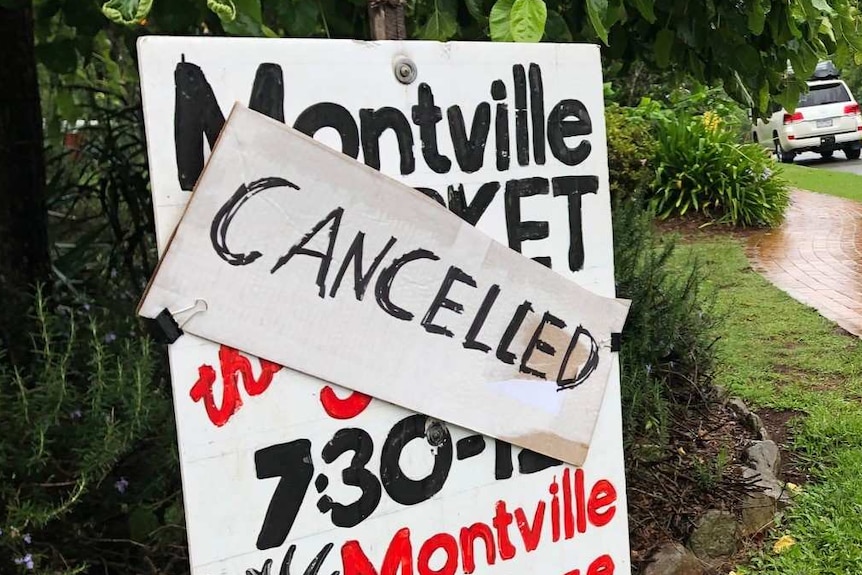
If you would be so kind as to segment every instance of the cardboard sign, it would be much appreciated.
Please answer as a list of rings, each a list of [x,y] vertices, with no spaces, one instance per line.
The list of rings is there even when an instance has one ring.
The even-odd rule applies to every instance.
[[[149,318],[191,302],[204,301],[207,309],[190,317],[183,328],[186,332],[246,351],[302,372],[577,465],[583,464],[604,393],[611,364],[611,334],[621,332],[629,303],[598,296],[500,244],[414,190],[259,113],[237,105],[231,115],[138,311]],[[563,176],[541,183],[565,195],[598,188],[596,176]],[[532,179],[509,182],[505,193],[510,195],[538,185]]]
[[[169,347],[192,572],[196,575],[291,572],[311,575],[426,574],[519,575],[527,571],[565,575],[626,574],[630,572],[618,372],[614,361],[587,460],[578,469],[534,452],[336,386],[188,334]],[[143,97],[158,240],[164,250],[231,107],[237,100],[415,188],[498,241],[549,266],[563,277],[606,297],[614,297],[612,243],[599,48],[575,45],[231,39],[156,37],[139,42]],[[596,175],[599,189],[581,196],[554,196],[553,188],[506,198],[508,180]],[[581,103],[584,135],[564,135],[549,122],[577,104]],[[416,81],[405,86],[394,77],[393,64],[408,57],[417,69]],[[351,294],[353,277],[347,273],[340,291]],[[228,234],[228,245],[249,245],[246,239]],[[558,138],[581,155],[565,155]],[[438,318],[459,317],[444,309]],[[398,128],[380,129],[386,121]]]

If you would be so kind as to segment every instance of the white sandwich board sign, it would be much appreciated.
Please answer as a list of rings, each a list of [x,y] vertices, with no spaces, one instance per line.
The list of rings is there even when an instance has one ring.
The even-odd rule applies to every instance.
[[[619,402],[619,375],[615,360],[598,362],[609,365],[590,449],[582,466],[573,468],[547,456],[346,389],[191,335],[213,315],[210,309],[187,319],[188,333],[169,347],[192,569],[195,575],[228,573],[385,574],[522,573],[526,568],[564,575],[595,575],[630,572]],[[419,190],[492,238],[539,261],[605,299],[595,298],[613,308],[613,262],[599,50],[594,46],[461,44],[288,40],[145,38],[139,43],[144,106],[159,242],[164,251],[191,196],[190,192],[234,102],[239,101]],[[230,257],[248,255],[255,245],[292,247],[296,233],[281,234],[272,224],[297,220],[297,230],[318,215],[309,204],[269,202],[263,196],[232,212],[234,229],[211,227]],[[471,255],[481,248],[498,258],[512,256],[451,224],[449,245],[434,244],[444,264],[505,288],[492,272],[502,269]],[[231,281],[238,309],[266,301],[273,293],[264,281]],[[545,299],[558,278],[530,263],[533,278],[509,277],[512,294],[527,287]],[[247,158],[219,176],[239,184],[254,182],[258,158]],[[220,290],[201,282],[192,268],[185,272],[215,303],[212,310],[225,309]],[[444,306],[446,321],[428,323],[469,331],[469,322]],[[403,234],[433,243],[429,221],[418,222]],[[416,68],[416,80],[404,85],[393,72],[406,59]],[[353,169],[327,168],[314,185],[358,172]],[[576,302],[562,303],[569,295],[559,294],[536,314],[560,306],[582,313]],[[405,308],[418,303],[403,289],[391,296]],[[521,393],[511,398],[547,407],[545,398]],[[462,408],[493,411],[494,407],[470,397]],[[341,290],[353,291],[359,282],[350,267]],[[260,348],[260,355],[295,365],[297,360]],[[349,374],[306,370],[348,384]],[[322,150],[279,128],[301,145],[295,150]],[[317,316],[310,309],[296,321],[312,325]],[[442,280],[419,272],[409,283]],[[380,238],[367,234],[366,243],[380,252]],[[395,325],[387,336],[411,339]],[[517,428],[518,422],[502,422],[496,431]],[[418,390],[410,405],[422,405],[423,392]],[[381,387],[363,374],[365,389]],[[258,152],[276,159],[285,149]],[[429,376],[446,365],[427,365]],[[370,334],[350,333],[338,337],[366,338]],[[606,345],[608,327],[595,341]],[[220,329],[214,339],[232,342]],[[267,323],[267,317],[256,315],[250,322]],[[185,289],[176,306],[189,302]],[[358,179],[376,177],[363,169]],[[565,186],[571,180],[590,185]]]

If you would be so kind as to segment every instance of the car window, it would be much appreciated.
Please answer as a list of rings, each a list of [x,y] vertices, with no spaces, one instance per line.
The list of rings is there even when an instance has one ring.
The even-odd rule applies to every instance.
[[[851,101],[850,95],[844,85],[840,83],[834,83],[830,84],[822,84],[809,87],[809,92],[800,96],[798,108],[808,107],[820,105]]]

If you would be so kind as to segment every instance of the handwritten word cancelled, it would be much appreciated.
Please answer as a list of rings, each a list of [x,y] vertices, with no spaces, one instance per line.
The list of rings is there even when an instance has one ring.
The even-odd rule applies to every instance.
[[[148,317],[204,299],[208,309],[189,318],[184,331],[245,351],[317,377],[578,465],[585,457],[611,366],[610,334],[621,330],[629,303],[595,295],[497,243],[419,193],[264,116],[237,106],[231,115],[185,213],[141,305],[140,314]],[[548,185],[567,188],[578,185],[578,179],[554,178]]]

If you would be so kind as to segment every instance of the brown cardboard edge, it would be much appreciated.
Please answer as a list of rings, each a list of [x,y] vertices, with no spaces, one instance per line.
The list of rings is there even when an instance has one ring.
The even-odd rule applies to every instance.
[[[235,101],[226,119],[222,130],[220,131],[216,141],[205,163],[204,167],[191,192],[189,200],[185,205],[182,213],[168,240],[165,244],[163,252],[149,279],[136,307],[135,314],[141,316],[140,312],[154,282],[157,276],[162,263],[168,255],[172,243],[191,205],[195,200],[197,190],[206,173],[208,166],[218,151],[223,137],[230,127],[230,120],[234,115],[237,110],[244,107],[239,101]]]

